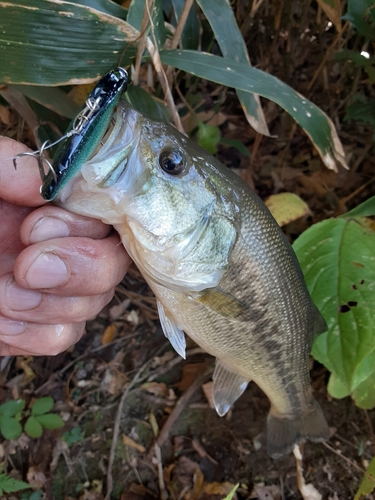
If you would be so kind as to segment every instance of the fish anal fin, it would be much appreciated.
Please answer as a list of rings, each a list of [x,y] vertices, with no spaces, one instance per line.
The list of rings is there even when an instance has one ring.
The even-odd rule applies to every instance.
[[[329,428],[320,406],[313,398],[306,412],[294,418],[281,418],[270,413],[267,418],[266,445],[267,452],[272,458],[277,459],[293,451],[294,445],[309,440],[315,442],[322,442],[329,439]]]
[[[186,359],[186,344],[185,335],[183,331],[175,322],[170,316],[162,304],[157,300],[157,306],[161,325],[163,332],[165,336],[170,342],[172,346],[179,355]]]
[[[207,307],[213,310],[222,316],[239,321],[248,321],[251,317],[251,309],[245,304],[232,295],[225,292],[217,288],[208,288],[197,294],[194,298]]]
[[[231,406],[241,395],[245,390],[249,381],[242,376],[235,373],[226,367],[224,363],[217,359],[213,376],[213,401],[217,412],[219,416],[223,416],[227,413]]]

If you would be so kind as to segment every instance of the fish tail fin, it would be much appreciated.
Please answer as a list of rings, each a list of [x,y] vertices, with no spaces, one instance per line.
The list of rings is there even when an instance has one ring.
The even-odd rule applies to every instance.
[[[289,453],[293,450],[295,444],[309,440],[316,442],[321,442],[326,441],[329,437],[329,428],[320,406],[313,398],[308,408],[310,409],[304,413],[293,419],[287,418],[282,418],[269,414],[267,421],[267,430],[266,432],[267,442],[266,446],[267,452],[272,458],[277,459]]]

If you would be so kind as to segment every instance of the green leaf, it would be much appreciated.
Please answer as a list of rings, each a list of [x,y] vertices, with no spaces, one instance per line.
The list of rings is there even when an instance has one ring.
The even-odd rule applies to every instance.
[[[364,217],[375,216],[375,195],[364,202],[348,212],[340,216],[340,218],[356,217],[359,216]]]
[[[366,227],[366,219],[348,217],[328,220],[314,225],[302,234],[293,245],[304,273],[306,282],[313,299],[326,320],[329,331],[318,336],[314,343],[312,355],[332,372],[334,377],[328,387],[332,395],[341,397],[349,392],[361,408],[371,408],[375,406],[375,260],[374,252],[375,246],[375,233]]]
[[[188,15],[182,34],[181,39],[181,45],[183,49],[191,49],[193,50],[198,48],[199,40],[199,23],[197,13],[195,8],[195,4],[193,4]],[[183,8],[185,4],[185,0],[172,0],[173,8],[176,24],[180,18]]]
[[[265,202],[265,203],[280,226],[285,225],[299,218],[310,214],[309,206],[299,197],[293,193],[280,193],[275,195],[271,195]]]
[[[0,431],[5,439],[13,440],[17,439],[21,436],[22,432],[22,426],[16,418],[12,417],[4,416],[0,416]]]
[[[236,485],[235,485],[233,489],[230,492],[223,500],[232,500],[233,497],[239,486],[239,484],[238,484]]]
[[[349,0],[348,5],[348,9],[347,14],[342,18],[350,22],[351,22],[358,32],[360,34],[368,38],[373,40],[375,38],[373,26],[370,25],[370,22],[375,23],[375,15],[373,7],[373,0]]]
[[[274,101],[287,111],[304,129],[314,144],[327,167],[336,170],[336,161],[345,166],[344,152],[333,123],[323,111],[277,78],[262,71],[244,64],[237,63],[227,59],[205,53],[198,53],[193,51],[171,50],[165,50],[160,52],[162,62],[200,77],[224,85],[260,95]]]
[[[69,446],[76,443],[81,441],[85,438],[85,434],[83,430],[79,427],[74,427],[69,431],[65,432],[62,437],[62,440],[66,442]]]
[[[363,478],[361,482],[357,492],[353,500],[361,500],[361,498],[365,497],[374,491],[375,487],[375,456],[371,461],[366,471],[366,475]]]
[[[36,400],[32,407],[31,411],[33,416],[44,414],[48,412],[53,408],[54,402],[53,398],[48,396]]]
[[[122,7],[111,0],[74,0],[73,3],[86,6],[121,19],[125,21],[128,14],[128,10]]]
[[[35,416],[31,416],[27,419],[24,430],[30,437],[34,438],[38,438],[42,435],[43,431],[43,429],[41,425],[38,421]]]
[[[198,144],[212,154],[217,153],[217,146],[220,140],[221,136],[219,127],[205,124],[199,121],[198,126]]]
[[[35,416],[38,421],[44,428],[49,429],[57,429],[62,427],[65,425],[64,422],[61,417],[57,414],[51,413],[47,413],[47,414]]]
[[[35,101],[62,116],[72,119],[79,113],[81,106],[77,105],[68,95],[59,88],[34,86],[28,85],[13,85],[13,87],[27,97]]]
[[[154,3],[151,15],[156,43],[159,49],[162,48],[166,39],[166,33],[164,21],[164,17],[162,7],[161,0],[154,0]],[[133,0],[130,5],[128,13],[127,22],[139,31],[141,31],[146,4],[146,0]],[[149,19],[147,16],[147,27],[148,25],[147,35],[151,37],[152,42],[154,42],[151,32]]]
[[[147,117],[151,119],[162,121],[169,123],[169,113],[167,108],[160,102],[151,97],[150,94],[140,87],[138,86],[132,85],[128,87],[128,88],[126,93],[124,97],[134,108]]]
[[[10,417],[14,416],[19,412],[23,410],[25,406],[25,400],[21,399],[17,400],[8,401],[0,405],[0,415],[8,416]]]
[[[221,145],[233,147],[238,150],[241,154],[247,157],[251,156],[249,151],[246,147],[240,140],[234,139],[225,138],[221,138],[220,143]]]
[[[0,473],[0,493],[1,497],[4,493],[11,493],[30,488],[29,484],[19,480],[14,479],[8,476],[1,472]]]
[[[247,49],[230,4],[227,0],[197,0],[198,5],[200,6],[210,24],[223,55],[225,59],[250,66],[250,61]],[[251,126],[258,132],[265,135],[270,136],[268,128],[263,112],[260,101],[259,96],[255,94],[237,90],[237,94],[246,116]]]
[[[31,85],[58,85],[88,83],[96,80],[110,69],[118,65],[121,59],[122,65],[129,64],[135,55],[136,47],[134,43],[140,33],[123,20],[89,7],[62,0],[15,0],[7,1],[0,0],[1,17],[0,50],[2,57],[0,68],[0,82]]]

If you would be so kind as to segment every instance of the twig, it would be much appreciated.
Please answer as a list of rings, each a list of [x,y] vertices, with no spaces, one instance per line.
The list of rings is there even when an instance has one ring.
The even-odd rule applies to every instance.
[[[177,402],[176,405],[162,428],[156,441],[156,444],[161,448],[168,437],[171,429],[173,425],[178,418],[181,413],[190,399],[193,395],[201,386],[205,381],[211,377],[213,370],[212,366],[202,374],[198,375],[194,382],[192,384],[184,393]]]
[[[166,75],[161,62],[159,53],[154,32],[154,27],[151,16],[149,10],[149,6],[147,1],[146,5],[148,12],[152,35],[154,40],[154,45],[149,37],[147,37],[146,42],[146,46],[151,58],[160,83],[161,85],[173,119],[174,123],[176,127],[181,133],[186,134],[182,125],[180,117],[176,108]]]
[[[180,39],[190,11],[193,4],[194,0],[185,0],[184,6],[174,34],[174,36],[171,43],[171,49],[176,49],[180,41]]]
[[[322,444],[328,449],[335,454],[345,460],[345,461],[359,472],[364,475],[371,481],[375,484],[375,478],[368,474],[364,469],[354,462],[332,447],[327,443],[323,442]]]
[[[304,500],[321,500],[322,496],[316,488],[310,483],[307,485],[303,476],[303,468],[302,466],[303,456],[299,445],[295,445],[293,451],[294,457],[295,455],[296,464],[297,486]]]
[[[349,26],[349,22],[347,21],[343,26],[341,30],[337,35],[335,39],[331,45],[326,52],[324,57],[319,66],[315,72],[307,88],[308,91],[312,91],[311,90],[317,78],[323,69],[327,61],[331,56],[334,50],[338,44],[342,36],[345,31]]]
[[[168,493],[165,485],[163,468],[161,452],[160,446],[159,446],[156,442],[154,446],[155,451],[155,455],[157,463],[158,471],[158,478],[160,494],[160,500],[167,500],[168,498]]]
[[[144,370],[148,366],[149,362],[140,368],[135,376],[126,388],[121,398],[118,408],[114,425],[113,434],[108,465],[107,472],[107,492],[104,500],[110,500],[110,496],[113,488],[113,483],[112,470],[114,461],[117,442],[119,434],[120,426],[122,415],[123,406],[126,399],[130,391],[137,383],[141,381],[141,375]]]

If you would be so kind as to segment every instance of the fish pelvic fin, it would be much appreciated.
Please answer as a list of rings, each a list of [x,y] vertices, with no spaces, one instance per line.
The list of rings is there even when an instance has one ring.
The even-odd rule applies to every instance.
[[[267,420],[266,438],[267,442],[266,446],[267,452],[272,459],[277,459],[293,451],[294,445],[309,440],[315,442],[322,442],[329,439],[329,428],[320,406],[313,398],[306,412],[293,419],[287,418],[282,418],[269,414]]]
[[[249,380],[229,369],[223,362],[216,358],[216,363],[213,378],[213,400],[215,408],[219,416],[224,416],[228,411],[234,402],[240,397],[247,387]]]
[[[183,331],[175,322],[171,317],[163,306],[160,301],[157,301],[157,305],[159,316],[160,321],[163,332],[165,336],[170,342],[172,346],[179,355],[185,359],[186,359],[186,344],[185,335]]]

